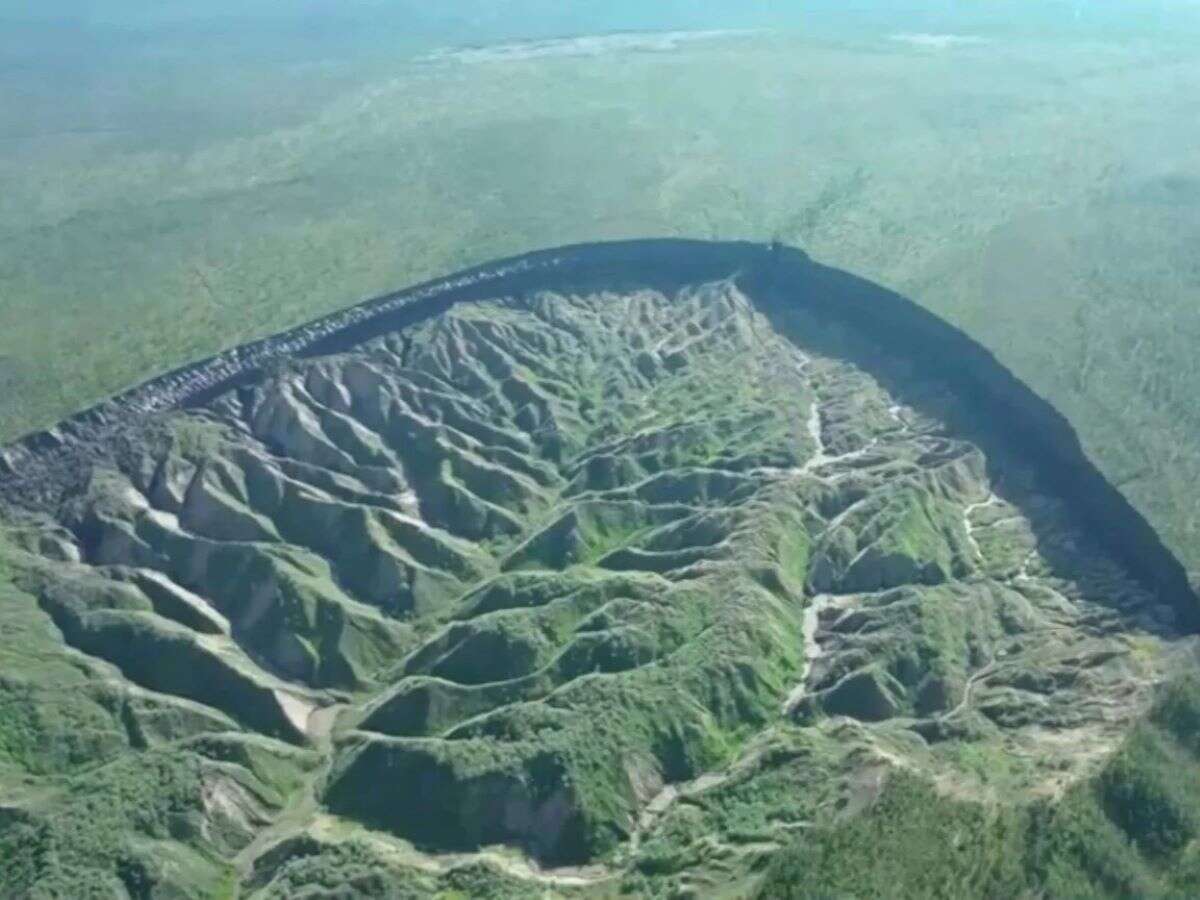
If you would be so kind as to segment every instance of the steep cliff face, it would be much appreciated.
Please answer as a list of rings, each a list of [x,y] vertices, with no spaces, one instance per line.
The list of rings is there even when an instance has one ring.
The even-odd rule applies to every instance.
[[[499,293],[544,290],[569,290],[573,287],[636,285],[675,289],[685,284],[733,276],[767,312],[800,304],[831,322],[841,322],[904,357],[921,375],[945,381],[964,402],[965,415],[984,439],[1014,445],[1019,452],[1036,458],[1050,490],[1069,499],[1073,508],[1139,576],[1165,595],[1194,626],[1198,622],[1187,574],[1147,522],[1101,474],[1083,452],[1078,439],[1066,419],[965,334],[904,297],[845,272],[816,264],[801,251],[788,247],[662,239],[575,246],[537,252],[482,266],[356,306],[280,335],[234,349],[147,382],[114,399],[0,450],[0,495],[23,506],[54,502],[63,485],[78,482],[76,474],[90,457],[113,454],[123,429],[149,413],[200,405],[234,387],[259,381],[271,368],[291,359],[343,352],[370,338],[440,314],[455,304]]]
[[[106,759],[158,754],[173,774],[172,804],[189,828],[121,819],[91,853],[21,870],[22,890],[70,877],[179,886],[154,861],[153,845],[193,860],[196,884],[221,880],[284,895],[321,869],[328,881],[402,872],[434,891],[479,865],[554,892],[620,884],[633,893],[724,887],[752,875],[799,830],[827,826],[871,804],[892,768],[924,773],[946,790],[1022,802],[1092,777],[1185,657],[1196,616],[1186,578],[1143,520],[1085,459],[1067,423],[972,342],[901,298],[782,248],[661,240],[547,251],[414,289],[166,376],[7,451],[2,490],[11,507],[10,560],[23,594],[8,601],[108,690],[115,739]],[[46,782],[18,806],[22,827],[0,825],[0,837],[25,857],[43,832],[65,846],[81,839],[55,831],[62,804]],[[71,713],[30,727],[37,741],[52,742]]]
[[[943,383],[963,401],[954,411],[951,427],[966,430],[975,439],[1034,461],[1044,489],[1065,498],[1091,531],[1139,577],[1171,603],[1190,629],[1200,626],[1200,610],[1186,572],[1147,521],[1086,457],[1072,425],[1049,403],[1034,393],[984,348],[960,331],[906,298],[850,274],[814,263],[798,251],[780,248],[775,255],[778,264],[754,268],[747,282],[751,294],[757,288],[780,304],[799,303],[829,321],[839,321],[885,347],[897,349],[920,375]],[[868,370],[875,371],[869,359],[858,359]]]

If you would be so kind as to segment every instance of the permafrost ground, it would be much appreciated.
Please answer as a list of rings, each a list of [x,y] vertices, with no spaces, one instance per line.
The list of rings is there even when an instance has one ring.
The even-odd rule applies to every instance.
[[[1055,794],[1095,773],[1191,645],[1177,608],[1130,574],[1059,497],[1044,493],[1035,460],[976,443],[951,427],[963,400],[920,374],[903,349],[871,341],[796,304],[764,314],[733,278],[677,287],[522,291],[469,301],[336,354],[276,364],[267,376],[126,433],[119,462],[100,466],[46,518],[30,518],[13,533],[22,584],[54,626],[116,734],[93,753],[105,766],[160,773],[149,790],[170,796],[171,810],[149,825],[123,822],[98,850],[73,831],[57,834],[58,866],[30,875],[32,885],[86,877],[134,895],[138,884],[290,897],[302,886],[346,884],[364,893],[402,881],[417,895],[486,882],[494,893],[749,890],[760,862],[802,835],[863,810],[896,768],[928,775],[945,794],[1010,801]],[[56,817],[86,817],[87,796],[104,795],[71,765],[34,779],[0,814],[42,829]]]

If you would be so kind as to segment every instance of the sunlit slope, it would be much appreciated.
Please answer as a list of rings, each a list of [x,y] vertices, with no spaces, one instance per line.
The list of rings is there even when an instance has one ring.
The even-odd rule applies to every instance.
[[[110,457],[86,447],[94,472],[39,512],[14,510],[5,558],[17,586],[4,598],[6,671],[0,702],[23,713],[3,735],[5,797],[0,826],[6,892],[21,895],[70,883],[85,892],[294,895],[302,886],[385,894],[399,880],[416,896],[457,889],[471,896],[753,891],[769,861],[813,830],[836,841],[844,822],[885,814],[903,771],[936,803],[968,803],[1023,816],[1028,802],[1069,792],[1105,771],[1163,682],[1189,660],[1190,597],[1168,595],[1128,565],[1034,457],[974,404],[911,347],[820,312],[836,281],[795,284],[740,272],[715,280],[646,279],[611,265],[555,288],[495,288],[325,355],[274,362],[260,375],[180,409],[128,420]]]

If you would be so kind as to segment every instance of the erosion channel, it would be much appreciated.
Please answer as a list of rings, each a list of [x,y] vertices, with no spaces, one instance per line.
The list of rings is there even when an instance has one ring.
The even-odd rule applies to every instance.
[[[0,603],[21,604],[77,687],[60,695],[6,671],[1,704],[28,695],[49,712],[28,730],[48,763],[22,769],[21,787],[0,803],[0,838],[22,853],[48,840],[54,863],[28,866],[27,889],[83,881],[141,897],[153,890],[291,897],[303,884],[408,885],[416,896],[486,883],[499,895],[752,891],[773,853],[872,806],[894,772],[918,773],[946,797],[1033,803],[1095,776],[1167,682],[1193,665],[1197,606],[1183,570],[1148,525],[1085,457],[1068,423],[968,337],[897,295],[783,247],[645,240],[543,251],[424,285],[174,372],[3,451],[0,490],[7,511],[3,558],[16,586]],[[104,834],[81,833],[96,806],[107,807]]]

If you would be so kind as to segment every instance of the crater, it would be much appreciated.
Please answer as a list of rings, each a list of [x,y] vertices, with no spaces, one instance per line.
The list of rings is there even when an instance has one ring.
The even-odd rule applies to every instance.
[[[242,860],[257,880],[298,838],[327,835],[328,815],[429,860],[509,844],[541,866],[602,865],[618,872],[670,819],[675,797],[721,790],[762,762],[766,746],[786,734],[823,754],[804,796],[834,802],[839,786],[871,775],[881,758],[948,778],[968,778],[946,746],[978,745],[1012,759],[1014,790],[1029,796],[1095,770],[1098,746],[1113,745],[1147,705],[1197,627],[1197,606],[1183,569],[1144,520],[1088,460],[1067,421],[968,337],[898,295],[781,246],[645,241],[554,249],[500,262],[384,298],[169,374],[3,451],[0,490],[24,552],[17,577],[73,650],[134,689],[206,710],[208,729],[310,748],[323,762],[280,814],[240,815]],[[208,807],[251,806],[233,789],[209,797]]]

